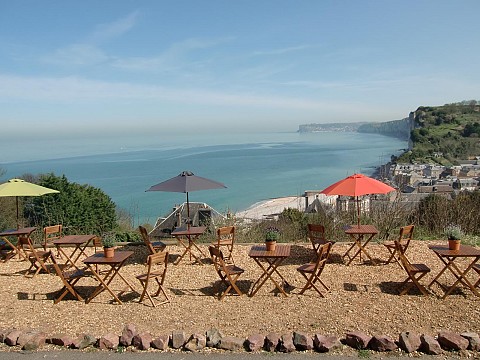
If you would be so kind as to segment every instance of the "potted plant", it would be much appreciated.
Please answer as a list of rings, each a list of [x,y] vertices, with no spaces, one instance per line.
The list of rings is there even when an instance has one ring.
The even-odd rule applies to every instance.
[[[445,234],[448,240],[449,244],[449,249],[452,250],[458,251],[460,247],[461,240],[464,236],[464,234],[460,227],[457,225],[449,225],[445,230]]]
[[[269,251],[275,251],[276,243],[280,236],[280,231],[278,228],[274,227],[269,227],[266,229],[265,238],[266,250]]]
[[[104,251],[104,256],[108,258],[114,257],[114,251],[116,243],[116,241],[115,234],[105,234],[102,239],[102,243]]]

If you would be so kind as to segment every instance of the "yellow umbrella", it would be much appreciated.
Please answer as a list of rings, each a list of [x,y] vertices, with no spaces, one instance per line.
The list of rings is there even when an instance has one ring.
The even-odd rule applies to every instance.
[[[54,193],[59,193],[59,191],[31,183],[28,182],[21,179],[10,179],[9,181],[0,185],[0,197],[9,197],[14,196],[16,197],[17,225],[17,230],[19,227],[19,215],[18,196],[40,196],[45,194]]]

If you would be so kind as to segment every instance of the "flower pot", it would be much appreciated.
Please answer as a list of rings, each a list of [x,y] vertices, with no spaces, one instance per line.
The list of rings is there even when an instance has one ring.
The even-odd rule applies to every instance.
[[[276,245],[276,241],[267,241],[265,242],[266,246],[266,251],[275,251]]]
[[[450,240],[449,238],[448,242],[450,251],[451,250],[458,251],[460,248],[461,240]]]
[[[114,256],[114,249],[115,251],[114,247],[110,247],[108,248],[104,248],[104,257],[109,258],[115,257]]]

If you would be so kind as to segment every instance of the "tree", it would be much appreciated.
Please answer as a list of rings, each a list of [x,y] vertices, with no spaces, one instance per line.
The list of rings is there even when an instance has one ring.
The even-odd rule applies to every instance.
[[[69,182],[65,176],[58,177],[52,173],[40,175],[39,180],[39,185],[58,190],[61,193],[50,196],[34,197],[29,200],[24,209],[24,216],[30,220],[30,223],[42,227],[58,223],[63,225],[66,233],[88,233],[101,234],[113,230],[116,226],[116,222],[115,205],[111,198],[101,190],[89,185],[83,185]]]

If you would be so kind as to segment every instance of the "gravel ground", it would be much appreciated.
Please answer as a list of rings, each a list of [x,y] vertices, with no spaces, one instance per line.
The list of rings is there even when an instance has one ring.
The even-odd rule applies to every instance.
[[[75,335],[87,332],[98,337],[109,332],[120,334],[125,324],[134,323],[140,331],[148,331],[154,335],[168,334],[173,330],[183,330],[188,333],[206,330],[213,327],[220,329],[224,334],[244,337],[254,333],[266,334],[270,332],[303,331],[309,333],[334,334],[341,337],[346,331],[359,330],[372,335],[387,335],[397,338],[399,333],[407,330],[432,335],[443,329],[457,332],[472,331],[480,333],[480,298],[474,296],[469,289],[460,288],[444,300],[440,299],[443,290],[435,284],[431,296],[420,296],[416,291],[404,296],[398,296],[399,285],[407,276],[396,263],[374,266],[356,260],[349,267],[343,264],[341,257],[349,243],[338,243],[334,245],[330,259],[321,278],[331,289],[322,299],[315,291],[308,291],[303,295],[297,294],[305,282],[296,269],[313,255],[308,243],[292,244],[292,255],[279,269],[290,284],[288,297],[279,296],[269,280],[254,297],[242,296],[228,296],[221,302],[213,294],[212,285],[218,280],[212,264],[206,258],[204,267],[193,263],[187,257],[178,265],[169,265],[165,286],[171,299],[171,303],[152,308],[148,302],[138,303],[139,293],[128,292],[122,295],[123,305],[114,304],[108,293],[104,292],[88,304],[69,297],[54,306],[53,298],[62,285],[59,278],[51,274],[40,274],[33,278],[23,277],[28,263],[14,259],[0,265],[0,315],[0,328],[43,329],[49,334],[64,333]],[[234,250],[235,263],[246,270],[238,284],[245,293],[261,273],[260,267],[247,255],[251,245],[238,244]],[[426,263],[433,271],[421,282],[426,284],[441,270],[441,262],[427,246],[435,242],[413,241],[407,253],[412,261]],[[140,284],[134,277],[145,271],[146,249],[142,246],[126,246],[125,249],[134,250],[135,254],[121,272],[140,292]],[[387,252],[381,244],[370,243],[367,250],[377,259],[387,259]],[[81,293],[87,295],[96,284],[92,278],[85,278],[78,283]],[[180,247],[172,244],[168,249],[174,261],[182,251]],[[453,281],[453,276],[444,276],[441,281],[448,284]],[[118,291],[123,285],[115,280],[111,286]],[[208,253],[207,245],[199,245],[204,252]],[[470,274],[472,281],[476,274]],[[86,249],[91,254],[94,249]]]

